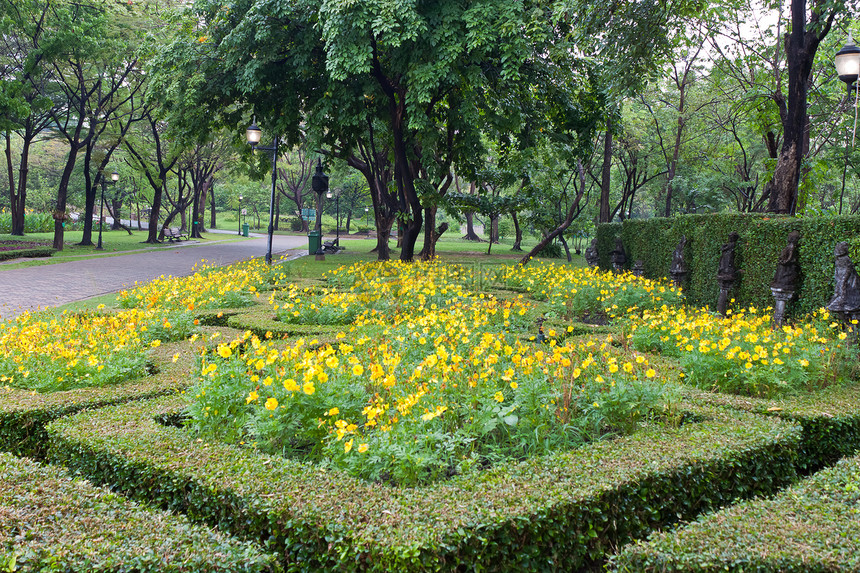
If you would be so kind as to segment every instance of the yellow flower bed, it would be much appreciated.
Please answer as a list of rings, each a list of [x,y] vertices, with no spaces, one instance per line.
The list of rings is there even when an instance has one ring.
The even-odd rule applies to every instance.
[[[752,307],[730,315],[726,318],[703,310],[665,306],[655,311],[628,311],[626,321],[636,348],[679,357],[689,382],[705,389],[764,397],[823,387],[839,379],[851,365],[852,358],[848,343],[849,334],[824,308],[816,312],[809,321],[772,328],[770,308],[762,312]]]
[[[58,314],[49,312],[25,313],[15,319],[0,323],[0,382],[9,386],[40,391],[55,391],[87,386],[102,386],[145,374],[146,347],[160,343],[162,333],[175,328],[161,311],[132,309],[114,314],[72,314],[65,312]]]

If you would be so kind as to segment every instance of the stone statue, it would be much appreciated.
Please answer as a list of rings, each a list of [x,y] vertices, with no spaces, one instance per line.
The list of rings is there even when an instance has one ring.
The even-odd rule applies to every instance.
[[[729,292],[734,285],[737,275],[737,270],[735,266],[735,254],[737,243],[739,236],[737,232],[733,231],[729,235],[729,242],[722,245],[717,276],[719,284],[719,295],[717,307],[718,312],[726,317]]]
[[[635,262],[631,272],[636,276],[640,277],[644,276],[644,260],[638,258]]]
[[[616,238],[615,243],[615,249],[610,253],[614,271],[619,272],[623,271],[624,265],[628,262],[621,238]]]
[[[798,245],[800,234],[798,231],[791,231],[788,236],[787,244],[779,255],[777,267],[771,286],[773,288],[795,291],[800,273]]]
[[[599,254],[597,248],[597,240],[596,238],[591,241],[590,246],[586,248],[584,255],[587,262],[590,267],[596,267],[599,262]]]
[[[795,292],[800,275],[798,243],[801,235],[798,231],[791,231],[788,236],[787,245],[779,255],[777,267],[771,286],[771,290],[775,299],[775,303],[773,320],[776,325],[782,325],[786,305]]]
[[[672,262],[669,273],[672,277],[676,287],[680,287],[687,275],[688,271],[684,258],[684,249],[688,241],[686,237],[683,234],[672,255]]]
[[[843,319],[851,320],[860,308],[860,278],[848,253],[848,242],[838,242],[835,248],[835,261],[834,294],[826,308],[831,311],[840,313]]]

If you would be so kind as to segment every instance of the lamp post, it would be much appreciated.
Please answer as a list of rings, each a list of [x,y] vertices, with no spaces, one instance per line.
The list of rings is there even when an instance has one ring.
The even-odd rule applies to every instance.
[[[849,97],[854,93],[855,107],[855,116],[854,127],[852,135],[852,147],[854,144],[856,134],[857,114],[858,104],[857,100],[858,90],[860,90],[860,85],[857,81],[860,74],[860,49],[855,44],[850,31],[846,45],[841,48],[834,57],[834,62],[839,79],[846,83]]]
[[[317,226],[317,230],[320,243],[317,251],[315,254],[317,258],[324,257],[324,250],[322,244],[322,226],[321,222],[322,216],[322,195],[328,191],[329,185],[329,176],[323,172],[321,159],[318,159],[318,164],[314,175],[312,178],[312,189],[317,195],[318,200],[317,203],[317,218],[318,222]]]
[[[340,222],[339,213],[339,192],[335,192],[334,195],[336,202],[336,236],[335,245],[339,248],[339,226]],[[326,195],[327,199],[331,199],[333,195],[333,191],[327,191]]]
[[[369,209],[370,208],[366,207],[364,208],[366,215],[366,232],[369,236],[370,233],[369,224]]]
[[[238,229],[237,233],[240,237],[242,233],[241,218],[241,213],[243,197],[241,194],[239,197],[239,203],[237,209]]]
[[[259,146],[262,132],[257,126],[253,120],[252,123],[246,130],[246,137],[248,142],[254,150],[260,150],[272,152],[272,179],[270,199],[269,217],[267,251],[265,259],[267,264],[271,265],[272,261],[273,221],[274,212],[273,210],[275,198],[277,171],[278,141],[278,136],[274,136],[273,145],[268,147]]]
[[[100,218],[99,233],[96,250],[103,250],[102,236],[103,228],[103,214],[104,198],[106,186],[106,177],[102,173],[102,183],[100,207]],[[116,183],[119,179],[118,173],[114,170],[110,176],[112,183]]]

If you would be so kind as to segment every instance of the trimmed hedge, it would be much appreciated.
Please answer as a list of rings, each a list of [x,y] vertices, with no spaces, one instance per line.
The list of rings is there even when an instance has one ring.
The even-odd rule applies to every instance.
[[[45,247],[43,248],[38,248],[20,249],[4,251],[0,251],[0,261],[4,261],[21,258],[33,258],[50,257],[57,251],[50,247]]]
[[[650,530],[748,496],[771,493],[796,479],[794,465],[800,438],[800,428],[784,421],[716,408],[696,409],[701,420],[677,428],[647,427],[632,436],[598,442],[573,451],[491,469],[418,488],[402,488],[362,482],[342,474],[285,458],[261,454],[250,448],[203,441],[184,429],[156,424],[155,417],[173,416],[187,404],[186,397],[176,396],[116,406],[56,420],[49,425],[50,459],[92,479],[249,538],[264,540],[268,548],[283,556],[285,567],[297,571],[413,571],[464,570],[489,571],[576,569],[598,559],[613,548]]]
[[[699,571],[819,572],[860,570],[860,456],[844,460],[783,492],[772,499],[746,502],[705,517],[672,533],[662,533],[623,549],[612,561],[616,571],[657,571],[664,572]]]
[[[205,527],[191,524],[187,518],[145,508],[106,490],[94,487],[85,481],[74,479],[61,469],[0,453],[0,571],[131,572],[263,572],[280,570],[274,555],[263,553],[257,545],[240,541]]]
[[[0,450],[40,459],[44,457],[47,445],[45,426],[50,421],[82,410],[175,393],[193,385],[195,378],[188,374],[195,363],[194,353],[209,342],[209,335],[230,329],[214,329],[200,328],[203,339],[194,346],[185,341],[164,344],[150,351],[152,363],[157,371],[154,375],[110,386],[85,388],[51,393],[40,393],[0,385]],[[222,337],[211,340],[212,345],[219,343],[234,332],[225,332]],[[174,354],[179,354],[179,359],[174,363],[172,359]]]
[[[734,230],[740,235],[736,252],[736,265],[741,272],[733,293],[736,307],[751,305],[764,308],[775,304],[770,287],[776,268],[778,256],[786,244],[788,232],[795,230],[800,231],[799,256],[802,277],[801,285],[788,311],[795,315],[805,314],[826,305],[833,293],[834,249],[837,242],[851,239],[860,235],[860,216],[794,218],[783,216],[765,216],[761,214],[686,215],[668,218],[638,219],[598,226],[597,234],[601,268],[611,269],[609,253],[614,247],[615,236],[620,236],[627,252],[627,267],[631,268],[637,259],[644,260],[645,276],[655,278],[668,276],[674,250],[683,234],[690,240],[684,252],[690,273],[684,288],[688,300],[696,305],[716,307],[719,289],[716,277],[722,244],[727,242],[729,233]],[[857,256],[856,247],[851,254]]]
[[[686,391],[688,398],[751,413],[774,416],[799,424],[803,430],[798,466],[800,472],[814,471],[834,463],[842,457],[851,456],[860,450],[860,383],[844,386],[833,386],[820,391],[773,400],[759,399],[722,394],[715,394],[691,390]]]
[[[231,327],[244,331],[250,331],[260,338],[264,338],[268,332],[275,338],[288,337],[306,337],[317,338],[322,341],[334,341],[336,333],[349,328],[349,325],[320,325],[288,323],[276,320],[271,306],[262,304],[251,307],[244,312],[240,312],[228,317],[227,324]]]

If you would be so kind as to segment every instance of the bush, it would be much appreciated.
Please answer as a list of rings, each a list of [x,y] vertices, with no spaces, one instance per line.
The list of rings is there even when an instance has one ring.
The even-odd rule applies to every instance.
[[[749,501],[704,517],[674,532],[653,535],[647,542],[638,542],[623,549],[612,561],[615,571],[681,572],[686,571],[758,571],[763,572],[860,571],[860,521],[857,514],[860,497],[860,456],[841,461],[834,467],[822,471],[770,499]]]
[[[296,232],[301,232],[304,228],[302,220],[297,218],[290,218],[289,221],[289,230]]]
[[[10,260],[20,258],[35,258],[50,257],[57,251],[51,247],[43,247],[41,248],[36,248],[20,249],[4,251],[0,251],[0,261]]]
[[[55,421],[48,428],[51,438],[50,458],[93,480],[203,520],[249,538],[266,540],[267,548],[283,556],[286,566],[295,571],[420,571],[446,569],[539,570],[558,568],[560,562],[573,571],[603,556],[606,551],[647,531],[722,505],[733,499],[772,492],[793,480],[799,429],[777,419],[689,407],[697,419],[674,429],[650,427],[628,437],[592,444],[572,451],[509,464],[425,487],[405,488],[363,483],[338,472],[236,446],[200,438],[184,429],[159,425],[153,418],[181,411],[188,403],[187,397],[172,397],[87,412]]]
[[[785,246],[788,233],[797,229],[801,234],[799,248],[802,282],[788,311],[794,316],[807,314],[827,304],[833,293],[834,249],[836,243],[857,236],[860,231],[860,216],[820,217],[797,218],[756,214],[714,214],[710,215],[688,215],[669,218],[639,219],[599,225],[597,231],[600,267],[611,269],[610,254],[616,236],[621,237],[626,249],[629,269],[638,258],[644,260],[645,276],[655,278],[667,276],[674,251],[683,233],[689,240],[684,256],[690,271],[684,290],[687,300],[697,305],[716,305],[719,288],[716,278],[720,253],[720,245],[728,241],[728,234],[734,230],[740,234],[736,255],[736,266],[741,271],[733,292],[737,307],[753,306],[764,308],[772,306],[774,301],[770,288],[779,254]]]
[[[272,554],[265,554],[256,546],[189,522],[187,518],[140,506],[106,490],[94,487],[85,481],[73,478],[63,470],[0,453],[0,503],[3,519],[0,523],[0,571],[130,572],[230,572],[273,571],[280,570]]]
[[[506,219],[500,219],[498,223],[498,232],[500,240],[501,239],[505,238],[509,239],[513,239],[514,231],[512,222]]]
[[[544,246],[541,250],[537,252],[535,256],[539,258],[561,258],[565,256],[563,248],[560,242],[554,241]]]

